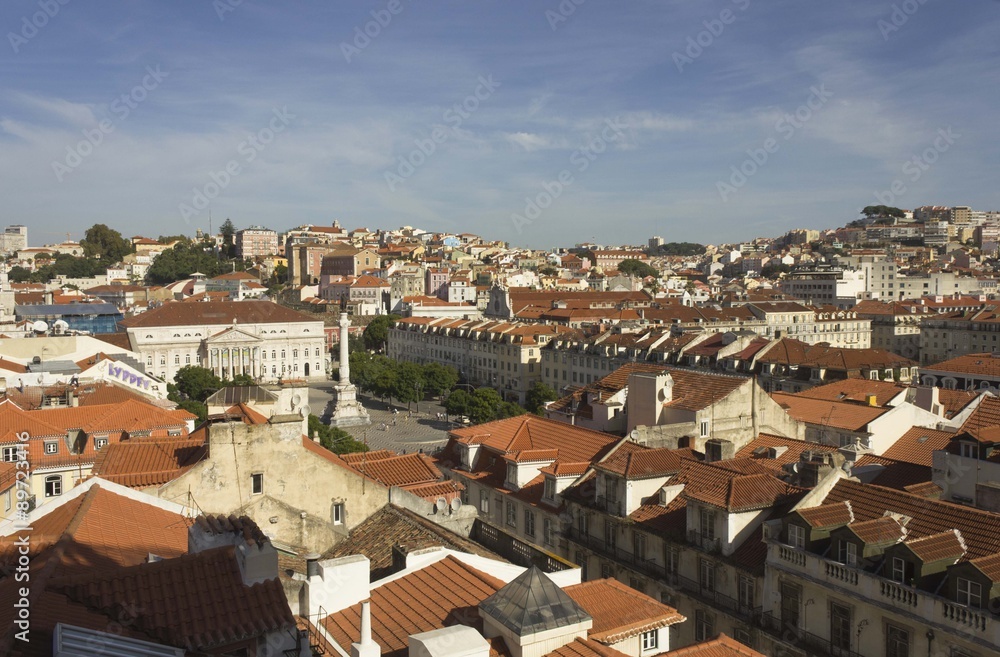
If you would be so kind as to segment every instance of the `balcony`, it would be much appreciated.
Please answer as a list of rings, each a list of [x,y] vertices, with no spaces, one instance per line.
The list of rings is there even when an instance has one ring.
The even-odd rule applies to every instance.
[[[743,619],[747,621],[756,621],[761,617],[762,607],[755,607],[742,604],[738,600],[715,589],[703,586],[701,582],[679,575],[674,575],[674,586],[685,593],[729,614]]]
[[[624,505],[621,500],[609,498],[606,496],[597,496],[595,499],[595,505],[597,509],[618,517],[624,517]]]
[[[721,540],[717,537],[709,537],[696,530],[688,530],[688,539],[689,543],[700,548],[704,551],[711,554],[719,553],[721,550]]]
[[[944,597],[890,580],[869,572],[827,559],[821,556],[771,541],[768,550],[767,565],[818,583],[850,597],[859,598],[920,625],[936,628],[948,633],[962,634],[987,646],[1000,645],[1000,621],[986,609],[966,607]]]
[[[779,617],[771,612],[765,612],[760,619],[760,625],[766,633],[784,642],[792,645],[802,650],[807,654],[820,654],[831,655],[835,657],[865,657],[851,649],[835,645],[832,641],[797,627],[783,623]]]

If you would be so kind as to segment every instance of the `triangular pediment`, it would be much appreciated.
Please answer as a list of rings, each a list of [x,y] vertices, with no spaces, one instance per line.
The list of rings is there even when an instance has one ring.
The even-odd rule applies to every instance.
[[[258,343],[263,341],[260,337],[235,327],[230,327],[206,339],[206,344],[218,346],[219,345],[235,344]]]

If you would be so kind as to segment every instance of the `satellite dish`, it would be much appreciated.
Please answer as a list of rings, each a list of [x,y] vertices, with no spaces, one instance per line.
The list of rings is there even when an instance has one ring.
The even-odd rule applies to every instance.
[[[32,323],[32,329],[34,332],[41,333],[47,332],[48,328],[48,324],[43,321],[39,320]]]
[[[439,497],[435,503],[435,507],[436,513],[442,513],[448,508],[448,504],[444,497]]]
[[[307,417],[310,415],[311,411],[310,406],[309,405],[305,405],[300,408],[300,413],[303,417]]]
[[[452,513],[457,512],[462,506],[462,500],[458,497],[456,497],[451,500],[450,506]]]
[[[302,400],[300,395],[296,394],[291,397],[290,402],[291,405],[293,409],[299,405]]]
[[[630,439],[634,441],[638,440],[639,436],[639,432],[638,429],[633,429],[630,433],[629,435]]]

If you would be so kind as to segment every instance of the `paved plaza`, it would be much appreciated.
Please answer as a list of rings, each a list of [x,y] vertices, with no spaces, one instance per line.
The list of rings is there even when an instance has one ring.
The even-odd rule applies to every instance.
[[[388,449],[400,453],[419,452],[432,453],[446,444],[448,430],[458,425],[436,419],[438,413],[444,413],[443,407],[435,401],[421,401],[418,412],[414,409],[410,418],[405,405],[387,403],[359,392],[358,399],[368,411],[372,421],[369,426],[349,427],[343,429],[357,439],[366,442],[371,450]],[[334,382],[324,382],[310,385],[310,410],[314,414],[323,418],[328,403],[331,399]],[[394,415],[393,408],[397,411]]]

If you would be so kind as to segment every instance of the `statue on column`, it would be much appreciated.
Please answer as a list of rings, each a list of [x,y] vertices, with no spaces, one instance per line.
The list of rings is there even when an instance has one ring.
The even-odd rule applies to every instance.
[[[334,396],[329,405],[327,411],[330,425],[340,427],[365,425],[370,424],[370,418],[366,410],[358,400],[356,387],[350,382],[349,349],[349,337],[350,319],[346,312],[342,310],[340,314],[339,325],[339,381],[334,387]]]

